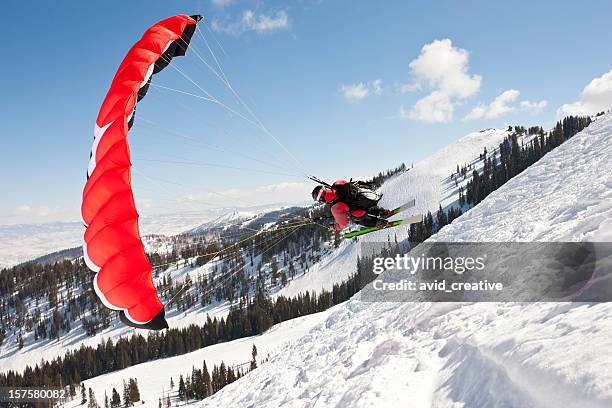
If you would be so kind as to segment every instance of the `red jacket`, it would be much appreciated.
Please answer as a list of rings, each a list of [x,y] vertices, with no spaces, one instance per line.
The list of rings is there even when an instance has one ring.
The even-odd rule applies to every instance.
[[[350,222],[350,216],[357,218],[363,217],[366,213],[366,210],[350,210],[349,205],[341,201],[337,201],[331,205],[331,212],[336,222],[334,228],[339,231],[346,228]],[[325,189],[325,202],[330,203],[337,199],[338,197],[337,193],[332,189]],[[344,180],[338,180],[332,185],[342,185],[348,182]]]

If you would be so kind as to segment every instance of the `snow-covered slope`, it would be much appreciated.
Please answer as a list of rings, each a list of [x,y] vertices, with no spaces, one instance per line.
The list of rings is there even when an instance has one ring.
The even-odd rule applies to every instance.
[[[521,304],[509,303],[452,304],[410,303],[362,303],[358,295],[343,305],[296,343],[286,346],[264,365],[200,404],[207,407],[316,407],[320,406],[361,407],[383,406],[438,407],[612,407],[612,304],[548,303]],[[513,179],[442,231],[435,239],[452,240],[569,240],[608,239],[612,231],[610,220],[612,201],[612,116],[608,114]]]
[[[291,208],[292,207],[291,203],[275,203],[275,204],[256,206],[237,209],[223,213],[223,214],[192,229],[184,231],[187,234],[199,234],[204,233],[210,230],[219,229],[230,226],[248,225],[252,221],[269,213],[276,211],[282,212],[283,209]]]
[[[380,190],[384,195],[379,205],[389,208],[393,208],[415,198],[416,204],[411,213],[424,213],[437,211],[440,204],[444,207],[454,202],[458,196],[457,187],[448,177],[456,170],[456,166],[471,162],[486,148],[490,151],[508,136],[508,131],[504,129],[488,129],[477,132],[470,133],[425,159],[415,163],[413,168],[404,173],[394,177],[384,183]],[[293,280],[275,295],[294,296],[307,290],[317,292],[323,289],[330,289],[335,283],[340,282],[354,273],[360,248],[359,242],[381,242],[387,239],[388,231],[365,235],[358,241],[352,240],[343,242],[337,250],[327,256],[304,275]],[[400,239],[406,238],[409,229],[406,225],[392,229],[392,233]]]
[[[244,338],[203,348],[180,356],[158,360],[133,366],[126,369],[89,379],[84,382],[86,388],[92,388],[99,404],[103,404],[105,391],[110,396],[113,387],[121,392],[123,388],[123,381],[133,377],[138,379],[141,397],[145,402],[144,407],[158,407],[158,400],[165,395],[164,391],[170,394],[173,401],[178,402],[176,397],[179,376],[191,375],[192,366],[200,369],[205,360],[209,370],[223,362],[229,366],[239,365],[250,362],[253,344],[258,348],[258,359],[262,360],[275,354],[283,344],[290,344],[301,338],[314,326],[325,320],[335,308],[326,311],[295,319],[275,325],[262,335]],[[77,398],[64,406],[69,407],[80,407],[81,399]],[[170,380],[171,376],[176,385],[174,389],[170,390]]]
[[[571,241],[612,241],[612,114],[599,118],[586,129],[530,167],[489,196],[472,211],[468,212],[440,231],[434,238],[438,241]]]

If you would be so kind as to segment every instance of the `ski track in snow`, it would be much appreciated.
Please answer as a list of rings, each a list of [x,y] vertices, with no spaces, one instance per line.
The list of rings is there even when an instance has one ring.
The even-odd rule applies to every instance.
[[[569,303],[453,303],[360,303],[359,294],[331,314],[322,325],[316,326],[295,344],[285,346],[266,364],[199,404],[203,407],[370,407],[374,406],[447,407],[585,407],[600,408],[612,406],[612,305]],[[507,183],[434,237],[437,241],[486,241],[607,240],[611,237],[612,185],[612,114],[599,118],[586,129]],[[407,173],[393,181],[401,184]]]

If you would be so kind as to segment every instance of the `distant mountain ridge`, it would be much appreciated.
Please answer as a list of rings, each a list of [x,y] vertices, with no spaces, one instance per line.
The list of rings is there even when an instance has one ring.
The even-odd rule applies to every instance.
[[[54,222],[38,224],[16,224],[0,225],[0,269],[29,262],[41,262],[46,263],[55,259],[59,260],[65,255],[67,259],[80,256],[73,249],[81,245],[83,237],[84,228],[82,222],[77,221],[69,222]],[[221,225],[225,217],[227,226],[245,220],[231,219],[231,214],[240,213],[250,214],[252,218],[262,212],[290,206],[289,202],[268,205],[240,208],[229,207],[206,210],[199,212],[185,212],[173,214],[165,214],[153,216],[141,216],[139,221],[143,237],[148,236],[164,236],[169,237],[186,233],[197,233],[198,228],[206,229]]]

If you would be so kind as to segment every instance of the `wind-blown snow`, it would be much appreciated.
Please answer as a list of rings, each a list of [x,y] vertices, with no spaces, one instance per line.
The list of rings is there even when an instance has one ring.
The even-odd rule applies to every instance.
[[[612,304],[548,303],[519,304],[515,303],[362,303],[358,295],[343,305],[296,343],[286,346],[261,367],[201,403],[202,407],[312,407],[325,406],[352,407],[393,406],[428,407],[612,407]],[[434,239],[447,241],[548,240],[610,239],[612,199],[612,115],[606,115],[506,184],[473,209],[442,230]]]

